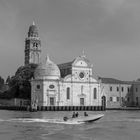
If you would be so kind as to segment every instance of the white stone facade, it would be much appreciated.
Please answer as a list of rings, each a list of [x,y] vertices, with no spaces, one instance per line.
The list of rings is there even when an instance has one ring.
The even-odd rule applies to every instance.
[[[31,80],[31,102],[33,103],[37,103],[38,106],[100,106],[102,105],[101,98],[101,92],[100,83],[94,78],[92,70],[92,66],[85,56],[79,56],[71,62],[66,63],[58,65],[58,66],[54,63],[48,58],[44,64],[40,64],[37,68],[35,72],[35,78]]]

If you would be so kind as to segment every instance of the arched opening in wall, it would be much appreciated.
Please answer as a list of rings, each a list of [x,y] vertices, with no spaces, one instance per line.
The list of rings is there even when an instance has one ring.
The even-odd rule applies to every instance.
[[[105,109],[106,107],[106,97],[104,96],[102,96],[102,105]]]
[[[139,106],[139,100],[137,96],[136,99],[136,106]]]
[[[67,97],[66,97],[68,101],[70,98],[70,88],[68,86],[66,92],[67,96],[66,94]]]
[[[95,87],[93,93],[93,98],[96,99],[97,99],[97,89]]]

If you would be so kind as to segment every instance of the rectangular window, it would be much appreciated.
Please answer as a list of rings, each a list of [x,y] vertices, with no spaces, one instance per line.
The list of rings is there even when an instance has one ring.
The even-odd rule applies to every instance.
[[[119,101],[119,97],[117,97],[117,101]]]
[[[122,91],[123,93],[124,89],[122,86]]]
[[[127,89],[127,92],[129,92],[129,86]]]
[[[113,102],[116,102],[117,101],[117,97],[113,97]]]
[[[36,85],[36,89],[39,90],[40,89],[40,85]]]
[[[140,105],[139,104],[139,99],[140,98],[136,97],[136,106]]]
[[[84,98],[80,98],[80,105],[83,106],[84,104]]]
[[[111,102],[113,100],[111,96],[110,99]]]
[[[50,97],[50,105],[53,106],[54,104],[54,97]]]
[[[119,91],[119,87],[117,87],[117,91]]]
[[[128,96],[127,100],[129,103],[130,100]]]
[[[136,88],[136,92],[138,92],[138,88]]]
[[[112,87],[110,87],[110,91],[112,91]]]

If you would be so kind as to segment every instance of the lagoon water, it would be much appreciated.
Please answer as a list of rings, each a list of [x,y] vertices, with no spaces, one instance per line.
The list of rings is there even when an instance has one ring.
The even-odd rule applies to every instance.
[[[71,116],[73,112],[26,112],[10,111],[0,110],[0,140],[140,140],[140,111],[118,111],[92,112],[88,112],[88,114],[93,114],[104,113],[105,115],[103,118],[93,123],[85,124],[74,124],[56,123],[57,121],[55,120],[60,120],[65,116]],[[82,110],[79,114],[79,115],[83,115],[83,114]]]

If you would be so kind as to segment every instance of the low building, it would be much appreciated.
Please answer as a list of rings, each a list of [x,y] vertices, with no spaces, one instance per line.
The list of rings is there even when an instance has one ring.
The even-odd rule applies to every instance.
[[[133,81],[132,88],[133,86],[132,90],[133,89],[132,101],[133,99],[132,105],[136,107],[140,107],[140,81]]]
[[[102,96],[104,95],[106,98],[106,108],[119,108],[127,106],[132,106],[133,104],[133,85],[134,83],[130,81],[123,81],[111,78],[107,78],[99,77],[100,83],[101,81]]]

